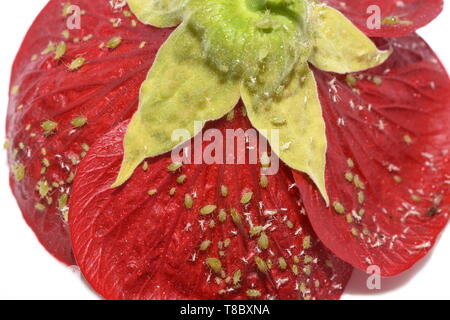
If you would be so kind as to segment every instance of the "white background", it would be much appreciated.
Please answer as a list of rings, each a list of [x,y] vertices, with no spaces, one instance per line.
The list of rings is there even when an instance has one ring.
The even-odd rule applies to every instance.
[[[6,155],[3,150],[0,155],[0,299],[95,299],[99,298],[82,279],[78,273],[58,262],[43,249],[22,218],[8,185],[8,171],[6,163]],[[369,291],[365,289],[366,275],[360,271],[355,272],[343,297],[345,299],[450,299],[450,229],[447,228],[437,245],[430,255],[409,271],[399,276],[382,280],[382,291]],[[4,122],[7,104],[10,69],[16,53],[27,30],[36,16],[48,1],[46,0],[18,0],[14,1],[2,1],[0,8],[0,30],[1,34],[0,51],[0,117],[1,129],[0,137],[4,137]],[[450,45],[448,33],[450,29],[450,6],[448,2],[444,13],[430,25],[419,32],[436,51],[446,66],[450,71]]]

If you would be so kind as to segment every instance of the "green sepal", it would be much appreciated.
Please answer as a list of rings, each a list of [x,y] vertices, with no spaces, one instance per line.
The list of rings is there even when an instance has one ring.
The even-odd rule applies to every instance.
[[[113,187],[120,186],[130,177],[137,166],[146,158],[159,155],[169,151],[192,137],[200,131],[206,121],[219,119],[232,110],[239,100],[240,96],[240,80],[219,72],[210,66],[202,54],[200,42],[183,23],[174,31],[166,42],[161,48],[151,69],[141,88],[139,109],[134,115],[127,130],[124,141],[124,159],[117,179]],[[172,141],[172,134],[179,129],[187,130],[191,136],[182,141]],[[195,121],[203,122],[200,126],[194,126]]]
[[[374,43],[349,20],[342,14],[338,11],[323,4],[311,4],[311,30],[313,30],[313,51],[309,61],[318,68],[325,71],[338,73],[342,74],[366,70],[384,63],[389,57],[392,51],[386,51],[378,50]]]
[[[267,138],[273,150],[285,164],[294,169],[308,174],[320,191],[327,204],[329,200],[325,184],[325,170],[327,145],[326,130],[314,75],[308,66],[304,64],[296,68],[293,72],[291,79],[283,93],[269,105],[260,104],[246,87],[242,86],[242,98],[246,107],[249,119],[254,127]],[[274,134],[272,130],[278,130],[278,135]],[[279,142],[273,139],[278,136]]]

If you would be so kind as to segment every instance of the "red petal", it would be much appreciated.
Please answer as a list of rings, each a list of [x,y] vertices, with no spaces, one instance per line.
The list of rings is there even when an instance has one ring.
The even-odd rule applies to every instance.
[[[321,0],[325,3],[339,10],[365,33],[369,36],[374,37],[399,37],[407,35],[426,25],[439,15],[443,8],[443,0],[404,0],[400,1],[386,0],[360,0],[356,1],[344,0]],[[382,21],[387,18],[397,17],[401,22],[394,24],[389,24],[384,21],[379,29],[369,28],[368,20],[372,16],[373,12],[367,12],[369,7],[374,5],[378,6],[381,10],[381,17]]]
[[[448,76],[436,56],[423,40],[415,34],[403,38],[377,41],[384,47],[392,46],[394,50],[392,57],[382,66],[355,76],[361,76],[353,90],[346,82],[345,77],[315,71],[319,86],[327,127],[329,146],[326,174],[328,192],[332,203],[341,203],[349,216],[338,214],[334,208],[326,208],[317,190],[301,175],[295,174],[309,216],[314,229],[325,245],[341,258],[357,267],[364,269],[373,264],[381,268],[383,275],[389,276],[397,274],[410,267],[430,250],[448,220],[449,198],[448,190],[450,174],[449,170],[450,102],[450,84]],[[356,174],[364,185],[364,190],[354,184]],[[358,214],[360,208],[366,210],[362,218]],[[348,158],[353,160],[354,168],[348,165]],[[358,199],[358,192],[363,192],[364,198]]]
[[[167,29],[156,29],[137,23],[137,27],[132,27],[131,18],[126,18],[121,10],[113,11],[108,1],[79,0],[71,2],[87,12],[81,17],[81,30],[70,30],[70,40],[66,40],[67,50],[61,61],[55,61],[53,53],[41,54],[50,41],[57,42],[65,40],[61,32],[67,28],[66,19],[62,17],[62,5],[65,1],[51,1],[40,14],[28,33],[15,61],[12,74],[12,86],[21,85],[18,94],[10,96],[7,124],[7,136],[11,143],[9,151],[9,162],[12,167],[17,161],[26,166],[25,178],[18,183],[11,177],[11,186],[25,218],[44,246],[61,261],[70,264],[74,262],[66,223],[62,220],[62,212],[57,207],[60,195],[70,192],[70,183],[66,182],[71,173],[75,173],[77,167],[72,162],[72,158],[80,159],[84,143],[89,145],[119,122],[129,118],[137,107],[138,91],[158,49],[171,31]],[[50,184],[65,181],[63,185],[51,189],[46,196],[53,201],[50,205],[35,189],[39,181],[46,181]],[[59,123],[54,135],[44,137],[41,125],[46,119]],[[115,49],[99,48],[99,45],[116,36],[122,37],[122,43]],[[86,63],[78,71],[70,72],[67,67],[75,58],[81,56],[86,59]],[[87,117],[87,125],[74,130],[71,121],[78,116]],[[40,174],[44,157],[51,163],[44,175]],[[122,19],[120,26],[114,28],[110,18]],[[38,202],[47,208],[43,211],[34,209]],[[148,42],[143,49],[138,48],[143,40]],[[41,153],[43,147],[46,151],[46,155]],[[77,37],[79,42],[73,43]],[[14,159],[15,149],[17,154]]]
[[[351,268],[326,250],[314,234],[300,205],[298,191],[290,186],[294,180],[289,170],[283,167],[277,175],[270,176],[267,190],[259,186],[260,165],[185,165],[174,174],[166,169],[171,163],[171,156],[165,156],[149,161],[149,170],[139,168],[125,186],[115,190],[110,188],[116,177],[123,157],[122,141],[126,123],[99,139],[80,165],[71,198],[70,225],[75,256],[85,277],[97,292],[110,299],[248,299],[246,293],[251,287],[261,291],[260,299],[276,298],[281,299],[300,299],[309,297],[319,299],[338,299],[351,273]],[[240,115],[233,121],[219,120],[212,125],[225,133],[225,129],[250,128],[249,121]],[[269,249],[260,251],[257,244],[258,237],[249,235],[250,226],[264,226],[269,240]],[[210,257],[222,260],[223,277],[212,272],[204,261]],[[257,270],[255,256],[265,260],[272,259],[273,265],[266,273]],[[200,209],[207,205],[216,205],[217,209],[212,214],[201,216]],[[230,208],[236,208],[243,222],[235,224],[230,215]],[[186,192],[193,196],[193,209],[186,209],[184,202]],[[254,192],[251,201],[244,205],[240,203],[243,193]],[[242,276],[238,286],[233,285],[233,276],[237,270],[241,270]],[[282,256],[287,263],[287,270],[281,270],[277,262]],[[199,251],[201,243],[208,240],[212,242],[206,251]],[[219,216],[220,209],[226,209],[226,220],[221,222]],[[223,197],[220,190],[221,184],[228,187],[228,195]],[[184,184],[177,183],[176,178],[183,174],[187,176]],[[307,235],[311,240],[311,247],[302,247]],[[291,269],[295,263],[299,275],[295,277]],[[147,195],[148,190],[158,190],[154,196]],[[169,196],[169,190],[176,188],[175,195]]]

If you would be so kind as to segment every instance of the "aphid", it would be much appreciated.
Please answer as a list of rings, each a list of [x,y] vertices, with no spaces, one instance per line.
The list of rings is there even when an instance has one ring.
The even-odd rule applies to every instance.
[[[221,185],[220,190],[221,188],[221,193],[222,197],[226,197],[228,194],[228,189],[225,185]]]
[[[281,256],[278,260],[278,262],[280,269],[285,270],[287,268],[287,264],[284,258],[282,257]]]
[[[266,262],[259,257],[255,257],[255,262],[259,271],[263,273],[265,273],[269,270],[268,269]]]
[[[342,214],[346,213],[345,212],[345,208],[340,202],[336,201],[333,204],[334,209],[337,213]]]
[[[179,184],[183,184],[186,180],[187,176],[185,175],[180,175],[177,179],[177,183]]]
[[[269,239],[266,233],[262,232],[258,240],[258,246],[262,249],[264,250],[268,249],[269,245]]]
[[[40,203],[37,203],[35,206],[35,207],[37,210],[42,212],[46,210],[46,206]]]
[[[246,295],[250,298],[258,298],[262,295],[261,294],[260,290],[254,289],[249,289],[246,291]]]
[[[287,121],[285,118],[281,117],[275,117],[271,119],[271,123],[276,126],[281,126],[286,125]]]
[[[219,221],[222,223],[226,221],[226,216],[227,218],[226,211],[224,209],[220,209],[218,216]]]
[[[248,192],[244,194],[241,198],[241,204],[245,204],[249,203],[253,195],[253,192]]]
[[[193,200],[191,195],[189,194],[185,194],[184,204],[187,209],[192,209],[193,205]]]
[[[309,236],[305,236],[303,240],[303,248],[306,249],[310,249],[311,247],[311,237]]]
[[[85,117],[79,116],[81,117],[77,117],[72,120],[71,123],[74,128],[79,128],[87,124],[87,118]]]
[[[240,269],[239,269],[235,271],[233,275],[233,284],[236,286],[240,283],[242,274]]]
[[[353,180],[353,173],[349,172],[346,172],[345,175],[345,179],[350,182],[354,181]]]
[[[107,45],[106,45],[108,49],[114,49],[118,47],[121,43],[122,42],[122,38],[119,36],[118,36],[111,38],[107,43]]]
[[[206,264],[209,266],[212,271],[218,274],[222,271],[222,264],[220,260],[216,258],[207,258],[206,260]]]
[[[260,186],[263,188],[267,188],[268,186],[268,179],[266,175],[261,175],[260,178]]]
[[[217,206],[213,205],[209,205],[202,207],[200,210],[200,214],[203,215],[208,215],[212,213],[216,210]]]
[[[199,249],[201,251],[205,251],[210,247],[211,243],[211,241],[210,240],[206,240],[202,242]]]
[[[61,59],[64,55],[67,49],[66,45],[64,41],[60,41],[62,42],[59,42],[55,50],[55,54],[54,59],[57,60]]]
[[[85,63],[86,59],[82,57],[77,57],[79,58],[74,59],[70,64],[68,68],[69,68],[70,71],[74,71],[77,70],[82,67]]]
[[[44,136],[48,136],[53,134],[56,129],[58,125],[56,122],[50,120],[46,120],[41,124],[41,128],[42,128],[44,132]]]

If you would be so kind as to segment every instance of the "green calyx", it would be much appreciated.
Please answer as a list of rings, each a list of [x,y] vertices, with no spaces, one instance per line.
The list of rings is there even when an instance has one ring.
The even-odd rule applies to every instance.
[[[173,26],[185,21],[188,31],[200,42],[204,56],[212,68],[227,75],[241,78],[245,81],[249,89],[262,98],[269,99],[280,92],[291,72],[297,64],[306,62],[311,53],[312,45],[308,24],[308,5],[306,0],[146,0],[129,0],[128,2],[133,12],[144,22],[152,25],[164,27]]]
[[[259,95],[269,97],[279,91],[296,64],[306,62],[312,48],[306,21],[308,11],[305,1],[257,0],[209,0],[190,0],[187,5],[185,11],[185,19],[190,30],[195,33],[201,43],[204,54],[213,67],[222,72],[242,78],[247,84],[250,89]]]
[[[286,165],[308,175],[315,184],[325,200],[329,204],[325,178],[327,143],[326,129],[314,74],[310,69],[308,63],[324,71],[343,74],[362,71],[383,64],[392,52],[379,50],[371,40],[338,11],[314,0],[127,0],[132,12],[144,23],[159,27],[173,27],[180,24],[160,49],[154,63],[141,87],[138,111],[134,115],[129,125],[124,141],[124,159],[114,187],[124,184],[144,159],[165,153],[197,134],[203,128],[193,126],[195,121],[205,122],[221,118],[230,112],[241,97],[246,108],[247,114],[253,126],[263,134],[265,132],[273,150]],[[185,129],[189,134],[178,140],[170,139],[176,129]],[[270,139],[269,132],[279,132],[279,141]]]

